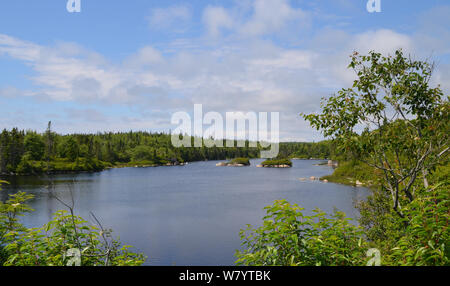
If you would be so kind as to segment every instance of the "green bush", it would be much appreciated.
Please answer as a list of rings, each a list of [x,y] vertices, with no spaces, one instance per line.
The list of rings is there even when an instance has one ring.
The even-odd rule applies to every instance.
[[[312,216],[305,216],[302,211],[305,210],[295,205],[291,205],[285,200],[277,201],[271,206],[266,207],[267,214],[264,218],[263,226],[253,229],[250,225],[239,233],[245,250],[236,252],[238,265],[255,266],[299,266],[364,265],[367,260],[365,254],[368,248],[362,237],[362,229],[350,223],[343,213],[335,212],[329,219],[325,213],[317,209]]]
[[[450,208],[450,195],[448,182],[438,185],[426,191],[426,193],[417,198],[404,209],[405,217],[403,221],[407,226],[405,230],[404,235],[400,237],[392,251],[392,253],[386,257],[386,263],[390,265],[417,266],[450,266],[450,232],[449,228]]]
[[[70,252],[75,253],[79,250],[80,266],[135,266],[140,265],[146,260],[142,254],[136,254],[129,251],[130,246],[121,246],[119,241],[113,239],[109,230],[103,230],[100,228],[90,225],[80,217],[71,215],[66,211],[58,211],[52,220],[41,228],[33,229],[29,229],[19,232],[11,232],[7,235],[14,239],[4,248],[9,255],[4,266],[64,266],[69,264],[73,256],[70,256]]]
[[[129,266],[142,265],[145,261],[144,255],[134,253],[129,250],[130,246],[122,246],[120,242],[112,237],[112,231],[104,229],[101,225],[95,226],[89,224],[81,218],[65,211],[58,211],[50,222],[40,228],[26,228],[19,222],[18,218],[33,210],[25,203],[34,197],[23,192],[12,195],[5,203],[0,202],[0,265],[11,266],[59,266],[72,265],[91,266]],[[0,185],[7,182],[0,181]]]

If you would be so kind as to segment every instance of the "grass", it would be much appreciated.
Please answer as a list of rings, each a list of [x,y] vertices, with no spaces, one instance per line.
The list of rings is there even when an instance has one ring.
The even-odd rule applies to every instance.
[[[356,181],[360,181],[364,185],[370,187],[375,187],[379,185],[379,179],[382,175],[379,170],[377,170],[360,162],[354,161],[350,161],[346,162],[339,162],[339,166],[334,170],[333,174],[320,178],[323,180],[327,180],[331,182],[349,185],[356,185]]]

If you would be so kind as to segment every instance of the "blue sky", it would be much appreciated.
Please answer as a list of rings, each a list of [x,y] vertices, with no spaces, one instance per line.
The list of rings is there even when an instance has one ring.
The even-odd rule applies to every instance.
[[[321,135],[309,127],[299,116],[299,112],[313,112],[318,110],[321,98],[350,85],[354,76],[346,67],[349,55],[354,49],[363,52],[373,49],[388,54],[399,47],[419,58],[431,58],[438,63],[434,79],[447,93],[450,88],[450,3],[446,0],[417,1],[405,0],[381,0],[382,13],[367,13],[365,0],[265,0],[217,1],[81,0],[82,13],[67,13],[65,0],[4,0],[0,4],[0,127],[9,129],[13,127],[43,131],[48,121],[52,119],[55,130],[62,133],[81,132],[142,130],[167,131],[174,128],[170,123],[171,114],[177,111],[192,111],[195,103],[203,103],[205,111],[276,111],[280,112],[281,140],[320,141]]]

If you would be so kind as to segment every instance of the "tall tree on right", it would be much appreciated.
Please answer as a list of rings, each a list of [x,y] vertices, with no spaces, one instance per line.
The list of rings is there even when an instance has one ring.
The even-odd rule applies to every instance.
[[[350,68],[358,75],[351,88],[343,89],[329,98],[324,98],[321,104],[322,112],[318,114],[301,114],[314,127],[323,132],[324,136],[334,139],[342,151],[350,154],[355,158],[383,172],[382,186],[384,190],[388,191],[392,199],[393,209],[403,218],[402,202],[408,203],[414,200],[416,192],[428,188],[427,174],[438,164],[449,157],[449,97],[444,95],[440,87],[430,87],[430,81],[434,67],[432,63],[425,61],[418,61],[404,55],[402,50],[397,50],[394,55],[384,56],[373,51],[364,56],[354,52],[351,56]],[[418,178],[423,182],[418,185]]]

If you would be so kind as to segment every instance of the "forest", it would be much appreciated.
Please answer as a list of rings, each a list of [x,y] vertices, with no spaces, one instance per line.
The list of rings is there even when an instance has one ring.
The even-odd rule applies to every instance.
[[[116,167],[173,165],[185,162],[212,160],[221,160],[245,157],[246,158],[254,158],[259,157],[261,148],[248,147],[250,142],[246,142],[246,147],[240,147],[228,148],[224,147],[202,148],[187,147],[175,148],[171,143],[171,135],[163,133],[135,132],[115,133],[79,134],[61,135],[51,131],[51,123],[49,122],[47,130],[43,135],[31,130],[24,131],[14,128],[9,131],[5,129],[0,134],[0,174],[35,174],[86,171],[100,171],[106,168]],[[279,157],[285,158],[289,157],[302,158],[328,158],[331,154],[329,141],[318,143],[281,143]]]

